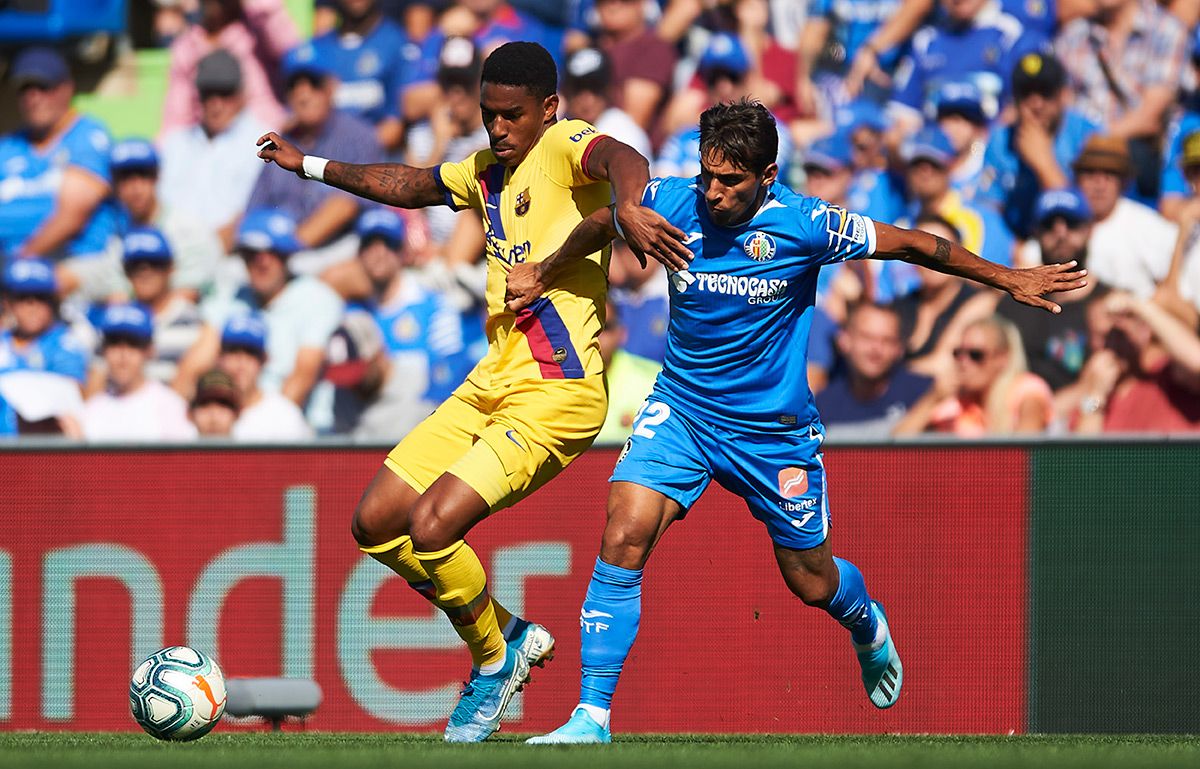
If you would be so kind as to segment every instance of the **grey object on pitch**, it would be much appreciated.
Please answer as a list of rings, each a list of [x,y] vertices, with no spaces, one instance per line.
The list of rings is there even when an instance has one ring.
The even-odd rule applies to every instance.
[[[227,695],[226,712],[232,716],[241,717],[259,716],[271,720],[274,730],[278,731],[283,720],[288,717],[304,718],[312,713],[322,701],[322,690],[314,680],[281,678],[228,678],[226,682]]]

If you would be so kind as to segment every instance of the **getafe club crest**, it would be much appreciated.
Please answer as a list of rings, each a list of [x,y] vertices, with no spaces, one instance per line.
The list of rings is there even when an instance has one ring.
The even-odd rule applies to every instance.
[[[531,201],[529,188],[528,187],[517,194],[515,205],[515,214],[519,217],[524,216],[529,210]]]
[[[743,247],[745,252],[749,257],[758,262],[763,262],[772,258],[776,251],[776,244],[773,238],[769,235],[761,231],[756,231],[745,240]]]

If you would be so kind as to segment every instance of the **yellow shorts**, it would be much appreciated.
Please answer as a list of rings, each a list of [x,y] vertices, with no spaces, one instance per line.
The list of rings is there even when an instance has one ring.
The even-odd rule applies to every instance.
[[[467,381],[389,453],[384,464],[421,494],[446,471],[463,480],[486,501],[491,512],[513,505],[542,486],[591,446],[603,423],[607,409],[607,391],[602,374],[579,379],[527,381],[489,391]]]

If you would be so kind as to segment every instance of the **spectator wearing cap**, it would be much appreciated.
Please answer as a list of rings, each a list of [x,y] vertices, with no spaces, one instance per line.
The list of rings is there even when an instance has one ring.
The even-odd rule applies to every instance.
[[[125,274],[130,284],[133,301],[149,312],[154,330],[154,354],[147,364],[147,374],[151,378],[168,384],[173,380],[180,360],[198,339],[202,326],[202,320],[198,309],[189,292],[171,288],[174,260],[172,250],[162,233],[152,228],[134,228],[123,237],[123,259]]]
[[[225,324],[220,337],[220,351],[217,363],[219,369],[229,375],[238,389],[241,401],[241,410],[232,431],[233,439],[243,442],[283,442],[309,440],[313,434],[300,409],[293,401],[276,391],[263,389],[260,384],[263,377],[264,365],[268,360],[268,326],[265,319],[256,314],[235,315]]]
[[[487,133],[483,126],[479,105],[482,62],[476,45],[467,37],[447,38],[441,50],[436,78],[442,97],[427,120],[414,125],[409,132],[407,144],[409,163],[421,167],[433,166],[450,158],[462,157],[489,146]],[[446,209],[436,215],[428,209],[435,240],[440,243],[447,239],[455,219],[455,212]]]
[[[983,159],[989,132],[989,121],[984,110],[984,97],[979,88],[972,82],[951,80],[942,83],[934,94],[932,104],[936,124],[949,139],[957,157],[951,172],[951,185],[968,201],[975,201],[984,166]]]
[[[243,220],[236,241],[237,250],[245,263],[249,278],[247,284],[235,292],[223,292],[205,301],[200,307],[205,323],[197,341],[181,361],[174,387],[186,397],[192,396],[199,373],[213,368],[220,351],[220,332],[233,317],[261,313],[268,330],[266,363],[262,370],[260,386],[266,391],[278,391],[297,404],[305,404],[318,378],[327,341],[337,325],[343,309],[343,302],[329,286],[310,276],[294,276],[289,270],[289,259],[301,246],[295,236],[295,224],[286,214],[265,210],[250,210]]]
[[[4,302],[6,313],[11,319],[11,325],[0,331],[0,374],[21,371],[43,372],[64,377],[81,387],[85,380],[89,357],[86,347],[60,319],[58,312],[58,286],[53,266],[48,261],[36,259],[10,260],[4,270]],[[14,405],[0,395],[0,436],[11,436],[28,432],[62,432],[63,425],[58,418],[71,416],[66,413],[30,421],[21,417]]]
[[[936,213],[948,221],[961,235],[963,247],[991,261],[1008,266],[1013,263],[1014,240],[998,213],[989,208],[976,206],[963,200],[961,194],[952,188],[950,173],[956,158],[953,145],[940,128],[930,127],[921,130],[907,141],[902,150],[911,205],[915,211],[925,210]]]
[[[889,166],[883,138],[887,125],[881,108],[876,104],[860,99],[838,108],[833,114],[837,134],[843,136],[848,147],[853,177],[847,200],[847,208],[870,216],[876,221],[892,223],[903,215],[904,201],[901,187]]]
[[[358,258],[372,284],[372,295],[364,307],[374,320],[381,341],[371,343],[364,334],[350,335],[359,356],[370,364],[367,375],[353,386],[352,394],[359,397],[363,409],[353,432],[357,438],[394,439],[407,433],[454,390],[476,361],[467,358],[460,315],[455,305],[446,296],[423,285],[411,269],[404,247],[405,228],[402,220],[393,210],[379,208],[366,211],[357,223],[361,244]]]
[[[1187,53],[1188,37],[1184,25],[1158,4],[1149,0],[1099,0],[1095,14],[1090,18],[1078,19],[1064,26],[1056,39],[1055,50],[1066,69],[1074,106],[1101,126],[1110,135],[1130,142],[1137,161],[1138,194],[1156,200],[1161,162],[1160,147],[1168,112],[1176,98]]]
[[[195,125],[201,118],[200,94],[196,86],[199,62],[216,49],[225,49],[237,60],[242,76],[246,103],[260,123],[270,126],[283,125],[286,114],[276,94],[280,62],[285,53],[301,42],[297,29],[281,0],[207,0],[201,4],[201,16],[199,22],[190,26],[174,39],[170,47],[170,62],[160,135],[165,138],[177,129]]]
[[[402,27],[382,14],[378,0],[336,0],[339,21],[336,28],[315,37],[311,41],[316,57],[327,65],[337,81],[334,92],[334,105],[339,109],[355,115],[374,126],[378,145],[390,152],[399,148],[404,138],[399,99],[404,85],[416,77],[406,53],[413,45]]]
[[[1142,298],[1152,297],[1159,282],[1167,277],[1178,228],[1149,207],[1123,196],[1133,176],[1133,168],[1127,142],[1119,137],[1095,135],[1088,140],[1073,165],[1076,181],[1092,212],[1094,222],[1088,250],[1090,276],[1113,287],[1128,291]]]
[[[647,158],[652,157],[651,143],[648,135],[638,122],[625,111],[613,105],[609,97],[612,78],[611,64],[606,54],[595,48],[583,48],[568,55],[562,86],[568,116],[594,125],[600,133],[608,135],[628,145]]]
[[[1078,379],[1088,354],[1087,304],[1108,290],[1090,276],[1086,287],[1053,294],[1050,299],[1060,305],[1062,311],[1057,314],[1026,312],[1027,307],[993,292],[981,292],[975,300],[977,313],[982,316],[994,313],[1012,322],[1020,332],[1028,358],[1029,369],[1045,380],[1056,393],[1061,393]],[[1079,269],[1090,269],[1088,246],[1092,231],[1092,213],[1085,198],[1077,189],[1067,188],[1042,192],[1035,201],[1030,260],[1032,264],[1060,264],[1075,261]]]
[[[217,368],[202,375],[198,381],[195,395],[189,405],[188,416],[200,438],[232,438],[233,430],[241,408],[241,396],[232,378],[226,373]]]
[[[196,67],[194,82],[199,102],[197,119],[178,126],[163,135],[158,192],[162,204],[171,211],[183,211],[198,224],[218,235],[226,254],[231,250],[237,221],[246,208],[253,188],[264,166],[255,159],[255,142],[271,128],[247,105],[247,93],[241,65],[230,52],[219,48],[201,58]]]
[[[995,0],[940,0],[942,14],[936,14],[934,22],[919,29],[912,37],[910,52],[901,60],[895,71],[892,99],[888,107],[888,115],[897,122],[900,135],[908,135],[922,124],[922,113],[942,83],[949,79],[973,82],[983,94],[984,111],[989,120],[996,118],[1008,99],[1008,80],[1014,65],[1025,53],[1043,47],[1045,41],[1036,34],[1026,35],[1020,20],[1005,12]]]
[[[169,241],[173,285],[196,296],[210,288],[216,276],[218,265],[225,252],[215,231],[201,223],[192,210],[169,207],[162,202],[157,193],[159,158],[153,146],[147,140],[134,138],[117,142],[110,153],[115,195],[121,209],[122,218],[121,229],[126,233],[139,229],[152,228]]]
[[[1053,55],[1034,52],[1021,57],[1012,74],[1012,87],[1016,116],[1013,125],[997,127],[988,143],[984,158],[984,168],[978,199],[1001,210],[1008,225],[1020,237],[1030,236],[1036,223],[1033,217],[1035,203],[1041,191],[1065,188],[1070,183],[1072,164],[1089,138],[1100,130],[1097,124],[1069,105],[1066,70]]]
[[[36,47],[19,52],[9,70],[9,79],[17,91],[18,130],[0,137],[0,252],[13,257],[41,257],[56,261],[59,286],[64,296],[79,291],[88,299],[98,299],[120,291],[120,272],[116,254],[107,248],[116,226],[116,211],[110,200],[111,184],[109,157],[111,142],[107,129],[98,120],[76,113],[70,105],[76,88],[66,61],[53,49]]]
[[[651,131],[670,93],[677,56],[674,48],[654,33],[646,14],[646,4],[640,0],[596,0],[596,46],[606,55],[609,66],[609,91],[607,100],[630,116],[645,133]]]
[[[707,106],[740,98],[746,94],[746,81],[751,69],[749,54],[736,35],[722,32],[714,35],[699,62],[698,71],[705,84],[707,97]],[[698,125],[693,121],[697,112],[693,112],[689,124],[668,138],[663,144],[653,165],[654,176],[692,177],[700,173],[699,145],[700,135]],[[786,179],[793,148],[790,133],[782,123],[776,121],[779,140],[777,160],[780,180]]]
[[[354,115],[334,109],[333,100],[336,79],[310,43],[289,52],[284,62],[288,106],[292,116],[291,127],[281,135],[307,155],[343,158],[349,163],[365,164],[380,161],[384,157],[372,126]],[[308,184],[296,175],[276,166],[264,170],[253,189],[248,205],[249,209],[275,209],[287,214],[297,222],[296,234],[302,250],[310,252],[292,268],[298,272],[315,273],[331,264],[353,257],[356,245],[352,236],[353,225],[360,211],[360,199],[333,186]]]
[[[197,434],[187,417],[187,404],[178,394],[161,382],[147,376],[147,366],[154,356],[153,347],[154,326],[149,312],[137,304],[109,305],[101,319],[102,355],[106,369],[106,390],[87,399],[80,420],[84,436],[88,441],[107,442],[141,442],[190,440]]]

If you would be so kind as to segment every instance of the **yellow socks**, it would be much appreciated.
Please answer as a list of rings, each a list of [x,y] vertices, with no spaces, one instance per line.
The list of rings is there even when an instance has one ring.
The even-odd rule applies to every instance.
[[[410,537],[406,535],[378,546],[359,548],[365,553],[381,563],[407,581],[411,587],[432,603],[444,609],[438,602],[436,589],[420,561],[415,557]],[[514,616],[493,598],[492,604],[498,626],[504,631],[514,627]]]
[[[441,607],[471,651],[473,662],[485,672],[504,663],[507,647],[487,590],[484,569],[474,551],[461,540],[445,549],[429,553],[412,552],[436,590],[436,604]]]

